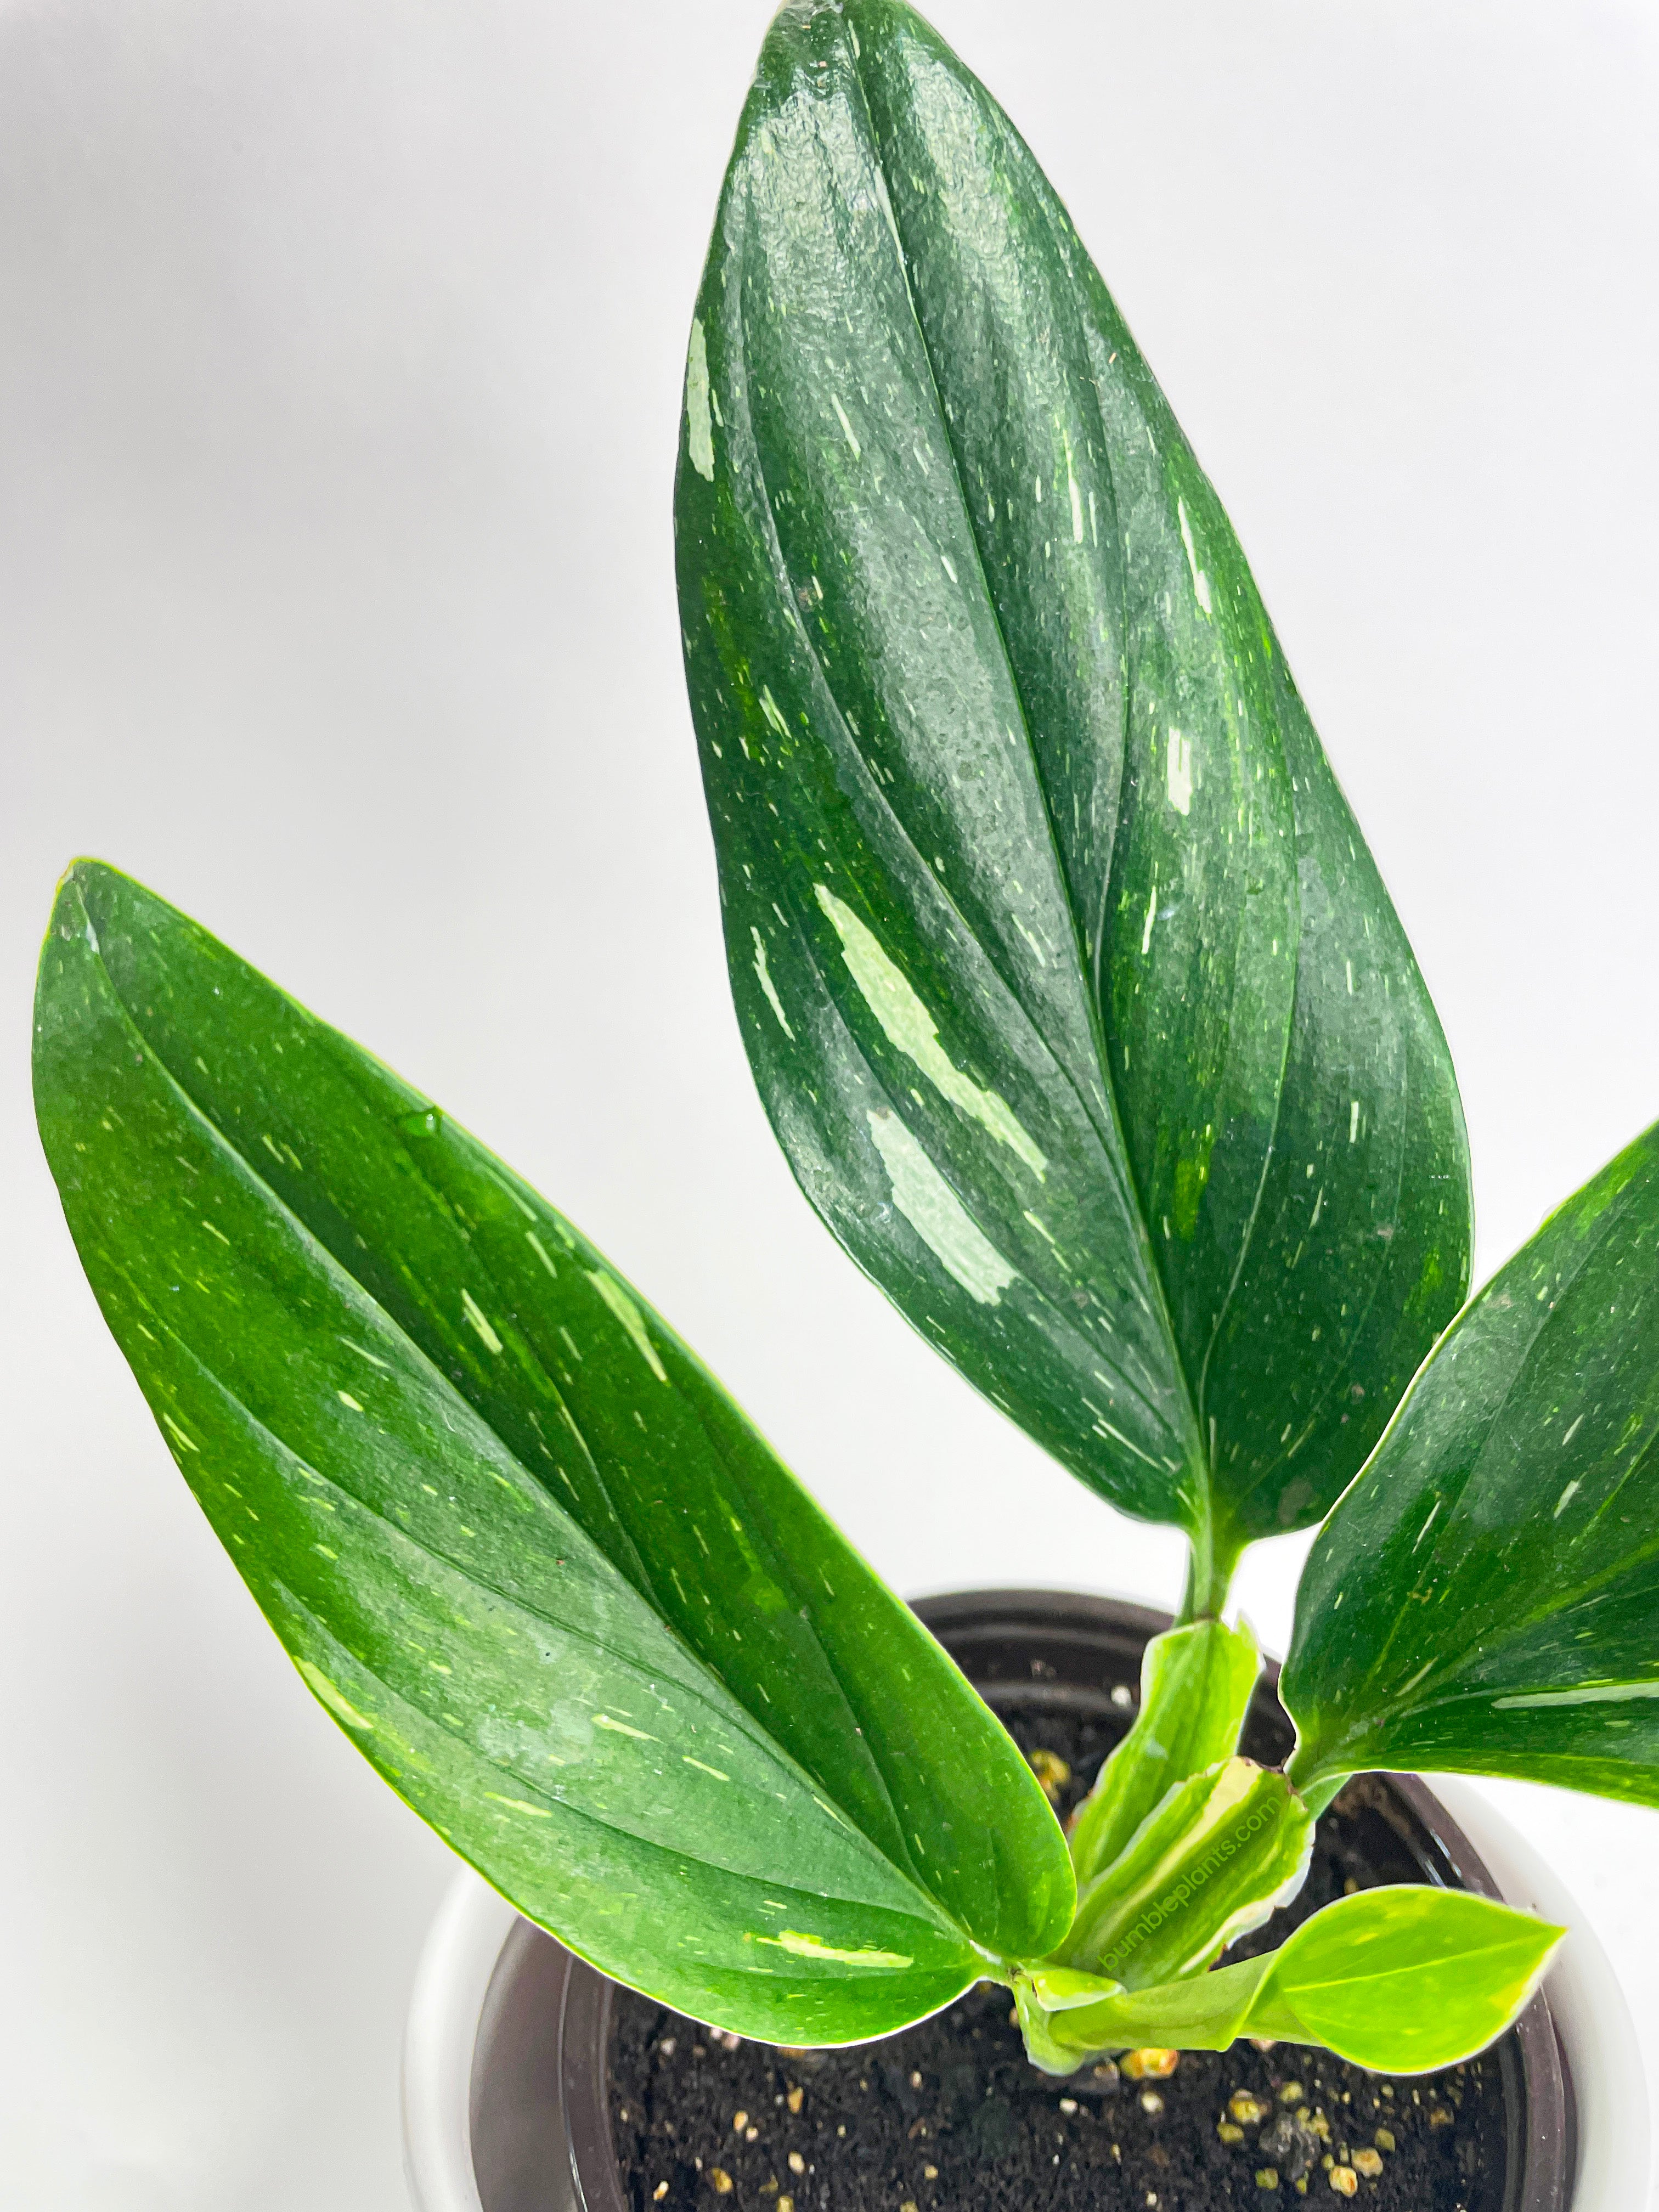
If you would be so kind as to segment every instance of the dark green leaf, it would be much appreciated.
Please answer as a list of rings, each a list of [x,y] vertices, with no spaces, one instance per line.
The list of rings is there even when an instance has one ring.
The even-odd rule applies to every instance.
[[[1168,1632],[1150,1640],[1143,1656],[1140,1707],[1132,1729],[1109,1756],[1071,1828],[1070,1848],[1079,1885],[1086,1883],[1116,1859],[1170,1788],[1231,1757],[1237,1748],[1261,1665],[1258,1645],[1248,1624],[1232,1629],[1218,1620],[1205,1620]]]
[[[1339,1899],[1304,1923],[1277,1951],[1172,1984],[1128,1992],[1087,1974],[1042,1969],[1016,1979],[1016,2000],[1030,2054],[1045,2071],[1065,2073],[1105,2051],[1147,2045],[1221,2051],[1242,2035],[1327,2047],[1358,2065],[1396,2075],[1430,2071],[1473,2056],[1505,2030],[1529,2000],[1565,1931],[1468,1893],[1404,1886],[1377,1888]]]
[[[82,863],[64,881],[41,960],[35,1050],[36,1103],[46,1150],[88,1275],[185,1476],[307,1683],[396,1790],[509,1899],[603,1968],[702,2017],[775,2040],[834,2042],[883,2033],[945,2002],[983,1971],[973,1942],[1000,1954],[1046,1950],[1064,1933],[1073,1897],[1068,1857],[1051,1812],[1020,1756],[942,1652],[840,1538],[697,1361],[572,1227],[437,1109],[170,908],[106,868]]]
[[[1242,1540],[1316,1520],[1357,1468],[1466,1284],[1469,1206],[1462,1115],[1443,1040],[1402,933],[1302,707],[1231,530],[1052,190],[1004,114],[931,31],[895,0],[800,1],[774,24],[738,132],[691,337],[676,526],[689,680],[720,860],[731,973],[743,1031],[767,1109],[803,1188],[840,1240],[933,1343],[1074,1472],[1131,1513],[1182,1522],[1197,1538],[1210,1601]]]
[[[1520,1775],[1659,1804],[1659,1131],[1650,1130],[1568,1201],[1468,1308],[1425,1368],[1370,1465],[1322,1530],[1300,1583],[1293,1644],[1280,1690],[1301,1735],[1294,1771],[1309,1781],[1368,1766]]]

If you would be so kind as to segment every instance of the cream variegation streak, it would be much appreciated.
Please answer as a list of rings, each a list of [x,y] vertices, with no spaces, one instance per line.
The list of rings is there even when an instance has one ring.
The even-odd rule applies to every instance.
[[[957,1068],[939,1042],[937,1024],[912,985],[859,917],[824,884],[815,887],[818,904],[835,927],[843,948],[843,958],[865,1001],[892,1047],[906,1055],[951,1103],[1015,1154],[1040,1182],[1045,1177],[1048,1163],[1002,1098]]]
[[[939,1171],[897,1115],[890,1111],[872,1111],[868,1116],[871,1133],[890,1178],[893,1204],[950,1274],[980,1304],[994,1306],[1018,1273],[977,1227]]]

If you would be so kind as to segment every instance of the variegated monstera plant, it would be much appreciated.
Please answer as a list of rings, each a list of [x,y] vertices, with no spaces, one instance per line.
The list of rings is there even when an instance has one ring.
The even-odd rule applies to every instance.
[[[40,1125],[86,1271],[176,1461],[306,1684],[399,1794],[506,1896],[604,1970],[721,2027],[798,2046],[884,2034],[988,1977],[1012,1989],[1032,2059],[1054,2072],[1124,2046],[1219,2047],[1248,2031],[1408,2071],[1476,2051],[1525,2002],[1561,1931],[1472,1895],[1395,1887],[1343,1898],[1258,1957],[1218,1962],[1301,1882],[1318,1813],[1352,1771],[1427,1765],[1659,1802],[1659,1141],[1639,1138],[1466,1305],[1470,1219],[1465,1131],[1446,1043],[1400,925],[1314,732],[1229,524],[1060,202],[999,106],[902,0],[794,0],[773,24],[741,121],[690,337],[677,500],[681,611],[738,1017],[768,1113],[807,1196],[857,1262],[967,1378],[1113,1507],[1187,1532],[1192,1563],[1178,1625],[1148,1650],[1139,1715],[1064,1837],[1037,1781],[955,1668],[828,1522],[702,1366],[574,1227],[422,1097],[146,890],[94,863],[66,876],[42,955],[35,1047]],[[1283,1772],[1238,1755],[1259,1653],[1224,1613],[1233,1565],[1251,1540],[1319,1522],[1281,1686],[1297,1743]]]

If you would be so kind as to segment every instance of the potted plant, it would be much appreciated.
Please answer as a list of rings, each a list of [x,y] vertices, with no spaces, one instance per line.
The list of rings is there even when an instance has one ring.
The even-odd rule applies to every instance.
[[[1463,2077],[1450,2135],[1431,2077],[1407,2081],[1309,2070],[1295,2047],[1184,2057],[1170,2076],[1134,2082],[1128,2063],[1057,2080],[1032,2074],[991,1996],[877,2046],[810,2056],[696,2033],[583,1966],[471,1874],[461,1875],[434,1923],[410,2005],[403,2070],[406,2158],[416,2212],[538,2212],[568,2175],[589,2212],[633,2203],[706,2201],[718,2167],[743,2201],[804,2190],[805,2203],[841,2202],[851,2165],[854,2200],[1016,2203],[1053,2189],[1057,2150],[1096,2169],[1064,2174],[1067,2195],[1090,2200],[1112,2160],[1107,2202],[1255,2200],[1261,2125],[1240,2126],[1232,2100],[1273,2107],[1292,2081],[1310,2095],[1310,2120],[1342,2098],[1400,2111],[1385,2156],[1393,2195],[1412,2202],[1571,2203],[1578,2212],[1626,2204],[1647,2188],[1646,2089],[1618,1981],[1594,1939],[1576,1928],[1540,1995],[1480,2068],[1473,2102]],[[1168,1619],[1117,1601],[1048,1592],[981,1591],[923,1601],[918,1611],[1051,1777],[1058,1744],[1086,1750],[1073,1780],[1087,1780],[1093,1750],[1124,1730],[1145,1645]],[[1318,1863],[1293,1911],[1303,1917],[1349,1881],[1431,1880],[1475,1887],[1559,1918],[1577,1917],[1559,1884],[1469,1784],[1373,1776],[1348,1792],[1321,1824]],[[1250,1748],[1274,1756],[1290,1738],[1283,1712],[1264,1678],[1248,1725]],[[1483,2133],[1501,2115],[1512,2139],[1502,2154]],[[867,2170],[880,2148],[889,2171]]]
[[[1659,1802],[1659,1656],[1645,1630],[1658,1346],[1659,1137],[1639,1138],[1469,1304],[1468,1151],[1449,1055],[1409,948],[1305,714],[1229,525],[1045,179],[986,91],[897,0],[801,1],[774,24],[738,132],[689,349],[677,506],[682,615],[740,1021],[768,1112],[807,1195],[855,1259],[963,1373],[1112,1505],[1185,1530],[1191,1570],[1174,1625],[1139,1624],[1140,1680],[1068,1681],[1116,1711],[1070,1711],[1076,1756],[1012,1735],[945,1646],[877,1581],[685,1347],[575,1229],[428,1102],[138,885],[88,862],[64,878],[41,959],[34,1061],[41,1135],[93,1287],[185,1475],[308,1687],[401,1796],[519,1909],[617,1982],[769,2052],[860,2045],[940,2016],[958,2037],[1017,2030],[1036,2080],[1137,2092],[1152,2119],[1186,2053],[1293,2050],[1203,2123],[1229,2156],[1210,2188],[1384,2190],[1407,2129],[1302,2098],[1310,2064],[1397,2076],[1474,2065],[1421,2121],[1459,2146],[1467,2194],[1522,2171],[1480,2057],[1527,2013],[1561,1928],[1503,1904],[1419,1802],[1411,1881],[1340,1838],[1341,1820],[1413,1798],[1344,1786],[1377,1770],[1520,1774]],[[1249,1540],[1319,1522],[1279,1696],[1295,1730],[1277,1745],[1254,1636],[1224,1614],[1232,1567]],[[998,1705],[1018,1731],[1043,1717],[1042,1624],[1024,1621],[1037,1674]],[[695,2154],[688,2172],[732,2194],[730,2169]],[[1496,2146],[1458,2133],[1465,2096]],[[1121,2189],[1122,2143],[1089,2186]]]

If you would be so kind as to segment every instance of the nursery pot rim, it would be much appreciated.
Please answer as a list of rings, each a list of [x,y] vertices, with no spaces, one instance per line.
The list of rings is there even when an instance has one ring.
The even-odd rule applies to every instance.
[[[411,2002],[403,2074],[405,2161],[412,2199],[421,2212],[628,2212],[611,2136],[606,2082],[613,1984],[535,1929],[468,1871],[459,1877],[434,1924]],[[1525,2135],[1510,2143],[1503,2212],[1608,2212],[1646,2199],[1647,2096],[1623,1995],[1595,1937],[1580,1929],[1517,2027]],[[1098,1687],[1105,1643],[1142,1642],[1169,1626],[1169,1616],[1126,1601],[1060,1591],[988,1589],[947,1593],[916,1602],[915,1611],[949,1647],[992,1644],[999,1634],[1042,1642],[1049,1659],[1027,1674],[976,1677],[972,1649],[954,1655],[994,1705]],[[1425,1872],[1565,1920],[1577,1917],[1559,1882],[1478,1793],[1455,1781],[1431,1792],[1415,1777],[1389,1777],[1388,1789],[1429,1840]],[[1061,1674],[1068,1650],[1081,1660],[1094,1647],[1092,1677],[1068,1686]],[[1581,2062],[1574,2082],[1553,2008]],[[1583,2108],[1576,2158],[1571,2141],[1573,2090]],[[1271,1700],[1279,1669],[1268,1667],[1262,1688]]]

